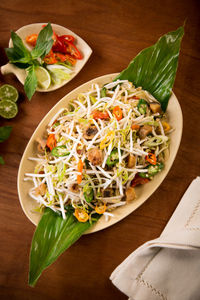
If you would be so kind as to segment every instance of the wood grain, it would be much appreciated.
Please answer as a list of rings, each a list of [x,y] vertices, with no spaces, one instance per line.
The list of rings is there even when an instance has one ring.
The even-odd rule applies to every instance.
[[[31,2],[23,0],[1,0],[0,5],[0,65],[6,64],[7,60],[3,49],[7,46],[10,35],[10,30],[16,30],[26,24],[49,21],[67,27],[82,37],[93,49],[93,54],[84,68],[69,84],[54,92],[44,94],[36,93],[30,103],[26,98],[21,84],[11,75],[4,76],[0,75],[0,84],[7,83],[12,84],[20,91],[19,110],[17,117],[9,121],[0,118],[0,126],[5,125],[14,126],[10,139],[0,145],[0,152],[6,162],[5,166],[0,166],[0,226],[1,232],[0,255],[0,299],[68,299],[72,300],[87,299],[109,299],[120,300],[128,298],[115,288],[109,279],[111,273],[129,254],[146,241],[158,237],[162,231],[192,179],[199,175],[200,169],[200,120],[199,116],[200,106],[200,42],[199,38],[200,24],[200,2],[196,0],[163,0],[137,0],[115,0],[61,1],[37,1]],[[119,223],[103,231],[90,235],[84,236],[68,250],[48,269],[43,274],[35,288],[31,288],[27,286],[29,250],[34,227],[26,218],[21,209],[18,199],[16,184],[17,173],[21,157],[28,141],[37,125],[54,104],[66,94],[76,87],[89,80],[105,74],[118,72],[126,67],[131,59],[140,51],[156,42],[161,35],[182,25],[185,21],[185,35],[183,39],[176,81],[173,89],[181,105],[184,119],[184,126],[182,140],[178,154],[171,170],[159,189],[151,196],[145,204]]]

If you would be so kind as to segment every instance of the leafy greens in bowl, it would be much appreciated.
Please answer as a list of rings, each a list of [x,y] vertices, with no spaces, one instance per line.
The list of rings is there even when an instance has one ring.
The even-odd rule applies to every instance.
[[[103,76],[83,85],[70,93],[61,100],[47,115],[40,124],[33,135],[25,151],[20,165],[18,179],[18,190],[21,203],[23,210],[32,222],[38,225],[33,238],[30,259],[30,263],[29,284],[34,286],[42,271],[53,262],[62,253],[82,235],[86,230],[95,231],[105,228],[117,222],[129,214],[146,200],[158,187],[167,174],[175,158],[181,140],[182,124],[182,116],[180,106],[175,96],[171,91],[176,72],[181,39],[183,35],[183,28],[181,27],[176,31],[168,34],[164,36],[153,46],[144,50],[132,61],[127,69],[118,75],[114,74]],[[26,197],[29,189],[28,182],[23,182],[24,174],[32,169],[32,162],[27,162],[28,156],[33,156],[34,150],[34,141],[38,136],[42,136],[45,127],[58,110],[66,106],[69,101],[75,98],[78,94],[87,90],[91,84],[98,83],[102,85],[115,79],[126,79],[133,82],[134,85],[141,86],[152,94],[161,104],[164,111],[169,101],[168,111],[170,123],[175,130],[171,135],[170,157],[166,163],[165,169],[150,182],[146,186],[138,188],[138,196],[135,201],[126,206],[116,209],[116,217],[109,223],[105,224],[102,219],[97,220],[99,216],[92,222],[87,222],[81,223],[77,221],[72,211],[68,210],[65,219],[47,207],[39,222],[38,214],[33,213],[36,204]],[[157,84],[154,79],[155,75],[160,84]],[[151,68],[151,60],[154,67],[155,68]],[[134,78],[131,74],[134,73]]]

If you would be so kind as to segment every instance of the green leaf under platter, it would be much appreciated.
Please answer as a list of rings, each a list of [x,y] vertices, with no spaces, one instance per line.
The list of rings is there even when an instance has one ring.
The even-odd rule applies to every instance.
[[[169,99],[170,98],[176,74],[181,41],[184,33],[184,27],[179,27],[176,31],[170,32],[166,34],[159,39],[157,43],[150,47],[143,50],[130,62],[129,66],[118,75],[115,79],[126,80],[124,79],[131,81],[137,87],[141,86],[144,89],[150,92],[161,104],[163,111],[165,111],[167,107]]]
[[[68,211],[66,214],[66,219],[64,219],[57,213],[53,211],[49,208],[46,208],[38,225],[35,232],[33,237],[30,255],[29,285],[34,287],[43,270],[51,264],[68,248],[77,240],[81,237],[80,236],[92,225],[89,222],[81,223],[74,217],[72,211]]]

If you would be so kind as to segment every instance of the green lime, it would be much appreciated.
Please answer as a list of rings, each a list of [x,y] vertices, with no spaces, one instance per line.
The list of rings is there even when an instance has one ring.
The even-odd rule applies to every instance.
[[[48,89],[51,83],[51,78],[49,72],[44,68],[39,66],[39,67],[36,68],[35,71],[38,83],[38,86],[44,89]]]
[[[18,99],[18,92],[16,88],[8,84],[6,84],[0,87],[0,99],[3,100],[5,99],[10,100],[14,102],[16,102]]]
[[[0,116],[1,116],[7,119],[13,118],[17,115],[18,111],[18,107],[17,107],[16,103],[13,102],[13,101],[5,99],[6,100],[1,100],[0,103]]]

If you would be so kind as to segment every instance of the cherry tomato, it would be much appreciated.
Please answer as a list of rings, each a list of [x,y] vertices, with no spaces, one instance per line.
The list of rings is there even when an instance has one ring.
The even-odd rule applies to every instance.
[[[26,42],[32,46],[35,47],[37,40],[38,34],[32,34],[26,37]]]

